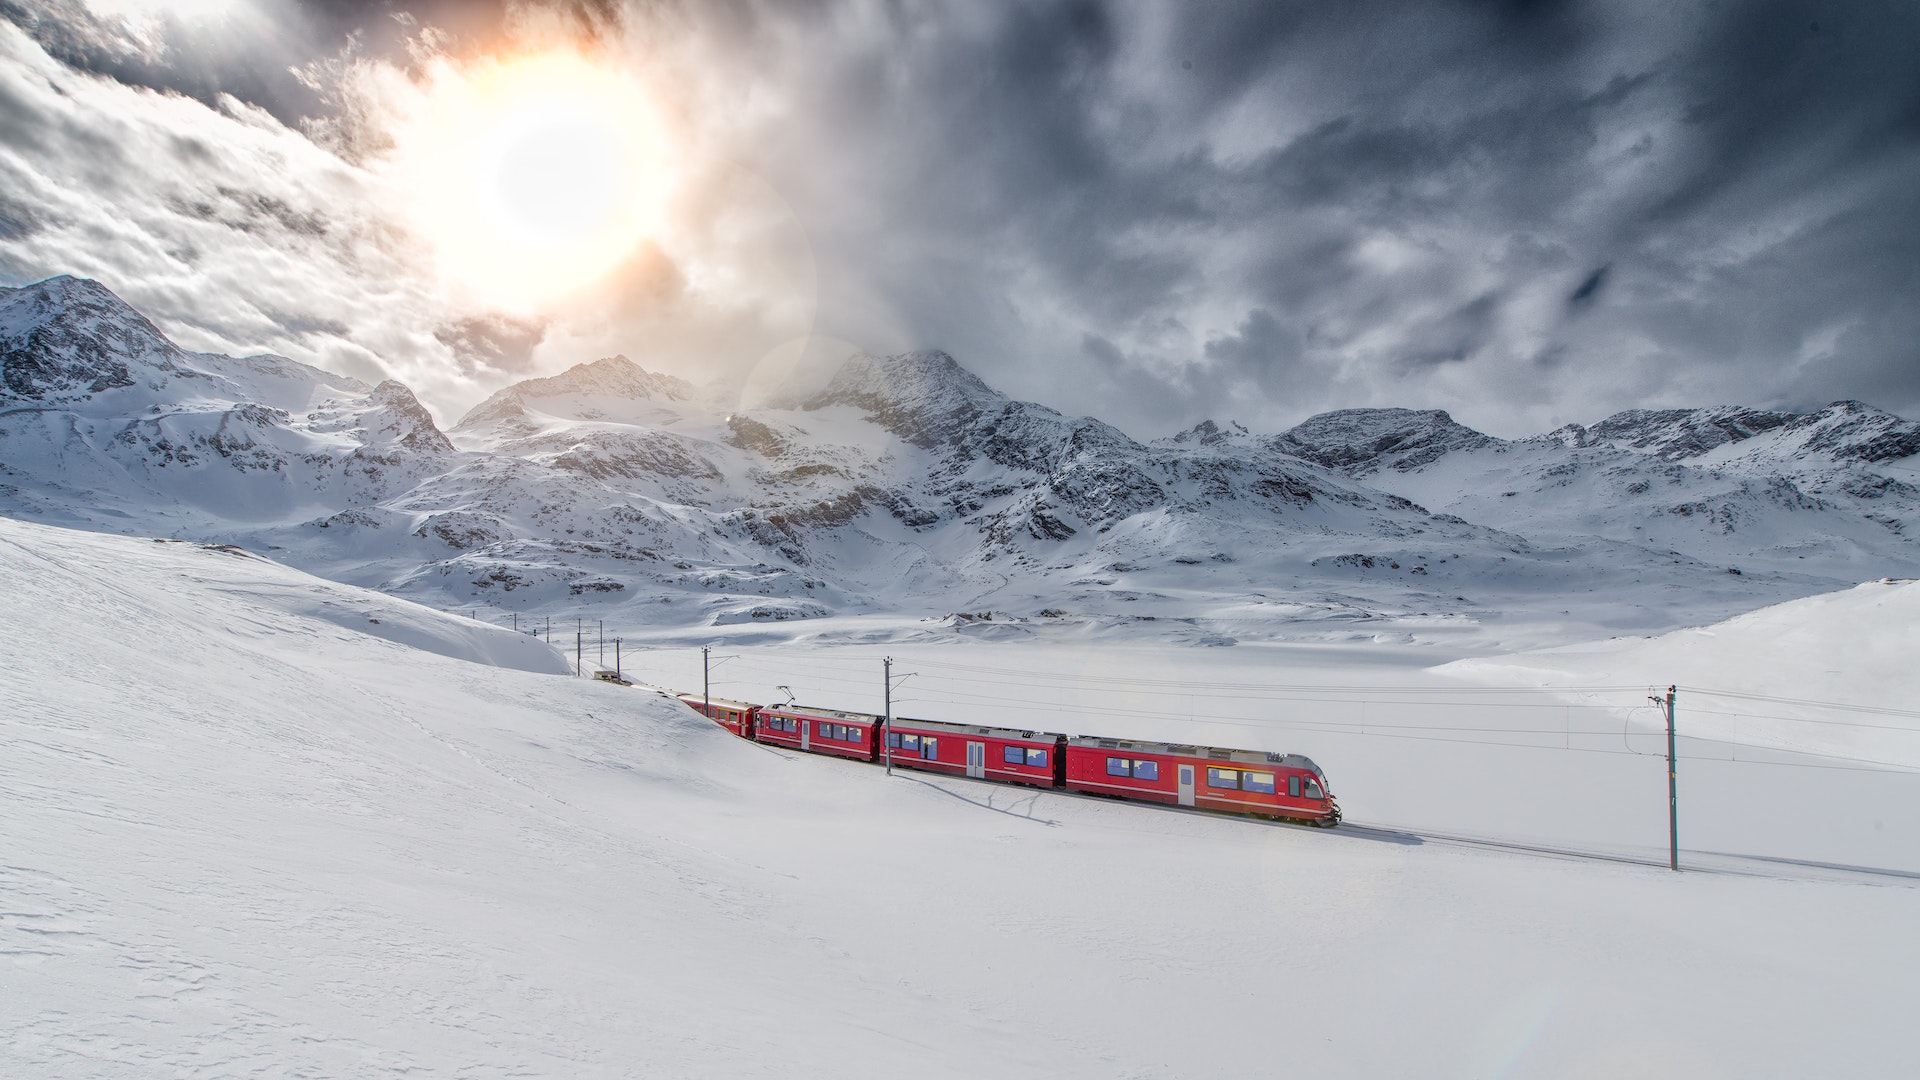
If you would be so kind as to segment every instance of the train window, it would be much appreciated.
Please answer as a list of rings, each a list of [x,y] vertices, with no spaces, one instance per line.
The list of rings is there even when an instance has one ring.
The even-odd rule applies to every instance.
[[[1288,781],[1288,795],[1291,797],[1301,797],[1301,782],[1300,778],[1297,774],[1289,776]]]
[[[1244,790],[1262,793],[1271,794],[1275,792],[1275,773],[1247,771],[1242,773],[1241,785]]]
[[[901,742],[901,748],[906,751],[916,753],[919,751],[920,739],[919,735],[905,735]]]
[[[1207,771],[1207,786],[1212,788],[1231,789],[1239,789],[1239,774],[1238,770],[1209,767]]]
[[[1305,783],[1305,791],[1306,797],[1314,799],[1322,799],[1325,797],[1323,789],[1316,779],[1309,777]]]
[[[1006,763],[1015,764],[1022,764],[1025,759],[1024,751],[1021,747],[1009,745],[1003,749],[1003,759]]]
[[[1109,757],[1106,760],[1106,771],[1108,775],[1119,776],[1125,776],[1130,775],[1130,763],[1127,758]]]
[[[923,759],[932,760],[938,760],[938,743],[936,737],[923,737],[921,745],[921,755]]]
[[[1039,749],[1027,749],[1025,756],[1025,764],[1030,767],[1043,768],[1049,766],[1049,751]]]
[[[887,745],[891,748],[901,748],[903,736],[899,733],[890,731],[887,735]]]
[[[1132,775],[1136,778],[1148,780],[1158,780],[1158,762],[1141,760],[1133,762]]]

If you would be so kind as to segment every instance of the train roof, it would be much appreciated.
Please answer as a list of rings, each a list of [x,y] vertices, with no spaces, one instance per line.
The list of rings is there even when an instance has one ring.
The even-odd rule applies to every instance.
[[[1324,771],[1307,756],[1296,754],[1214,747],[1194,744],[1176,744],[1085,735],[1069,738],[1069,746],[1134,751],[1153,754],[1190,757],[1247,764],[1266,764],[1302,769],[1324,777]]]
[[[713,705],[732,709],[747,710],[758,707],[750,703],[715,696],[710,697],[697,693],[679,693],[674,695],[679,699],[690,704],[709,702]]]
[[[884,718],[880,715],[859,713],[826,708],[792,704],[777,706],[762,706],[762,714],[776,714],[868,724],[879,724]]]
[[[1011,740],[1037,741],[1053,743],[1067,736],[1062,733],[935,721],[896,716],[892,720],[895,730],[930,731],[959,735],[969,734]]]

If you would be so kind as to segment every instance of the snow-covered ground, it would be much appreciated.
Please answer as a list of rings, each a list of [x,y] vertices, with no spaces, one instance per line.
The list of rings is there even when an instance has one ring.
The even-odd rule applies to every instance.
[[[1694,739],[1681,769],[1685,875],[1666,871],[1664,745],[1636,700],[1671,680],[1705,685],[1751,689],[1737,655],[1704,646],[1668,665],[1618,646],[1607,664],[1542,661],[1489,690],[1499,672],[1424,670],[1421,650],[968,642],[895,651],[899,711],[944,718],[1027,707],[1040,727],[1184,737],[1310,753],[1326,767],[1350,824],[1328,832],[905,774],[756,747],[649,692],[559,676],[569,659],[531,639],[219,549],[0,522],[0,1065],[3,1076],[908,1076],[1771,1077],[1905,1075],[1909,1005],[1920,996],[1920,776],[1865,762],[1912,763],[1897,731],[1850,736],[1850,762],[1747,748],[1740,761]],[[716,649],[715,694],[878,707],[880,647],[765,643]],[[1843,650],[1854,706],[1908,707],[1899,654]],[[623,654],[629,675],[697,690],[699,649],[664,638]],[[1886,604],[1827,603],[1838,634],[1906,633],[1903,587],[1881,586]],[[1910,716],[1845,712],[1897,728]]]

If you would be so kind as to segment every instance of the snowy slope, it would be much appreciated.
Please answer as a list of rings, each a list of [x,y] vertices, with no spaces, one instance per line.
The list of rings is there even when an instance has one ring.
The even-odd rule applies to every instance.
[[[1906,1064],[1902,1011],[1920,988],[1913,880],[1890,874],[1831,881],[1781,865],[1754,877],[1574,860],[1365,826],[1325,833],[948,780],[886,776],[873,766],[798,757],[737,741],[674,703],[638,690],[484,665],[402,647],[303,602],[297,574],[229,551],[0,523],[0,615],[10,634],[0,707],[0,1074],[43,1077],[190,1075],[944,1076],[1163,1077],[1290,1071],[1351,1077],[1896,1075]],[[305,596],[386,605],[387,618],[424,626],[444,617],[307,579]],[[1360,754],[1329,765],[1335,784],[1369,770]]]
[[[1920,770],[1920,665],[1920,582],[1888,580],[1763,608],[1710,626],[1685,629],[1651,638],[1628,638],[1454,662],[1439,670],[1501,684],[1590,685],[1631,681],[1647,672],[1661,671],[1681,689],[1675,716],[1689,734],[1752,747],[1781,748]],[[1748,695],[1777,699],[1757,702]]]

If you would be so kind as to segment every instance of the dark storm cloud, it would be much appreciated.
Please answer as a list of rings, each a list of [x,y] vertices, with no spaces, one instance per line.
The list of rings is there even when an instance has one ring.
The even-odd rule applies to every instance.
[[[318,95],[287,69],[315,58],[312,48],[324,39],[327,53],[338,51],[340,42],[311,33],[317,30],[296,10],[289,15],[299,25],[285,28],[294,32],[251,35],[244,49],[221,38],[224,28],[211,28],[162,14],[152,37],[121,19],[97,15],[81,0],[0,0],[0,16],[28,33],[49,55],[76,69],[105,76],[128,85],[182,94],[212,104],[222,92],[261,106],[288,121],[322,109]]]
[[[522,378],[532,373],[532,353],[545,334],[546,326],[541,322],[494,315],[465,318],[439,327],[434,332],[436,339],[450,348],[457,359],[470,374],[488,369]]]
[[[1575,308],[1585,307],[1595,302],[1605,284],[1611,263],[1599,267],[1583,281],[1568,297],[1569,306]]]
[[[771,158],[806,162],[808,144],[832,148],[816,179],[793,180],[829,271],[863,274],[895,305],[904,344],[942,345],[995,381],[1153,430],[1249,406],[1278,423],[1305,409],[1361,404],[1462,406],[1485,425],[1525,430],[1559,413],[1581,418],[1628,405],[1722,400],[1781,404],[1826,373],[1896,409],[1920,408],[1920,368],[1901,314],[1920,262],[1920,225],[1910,192],[1920,190],[1920,9],[1908,3],[1676,5],[1584,2],[1361,3],[1043,3],[999,9],[900,4],[873,25],[847,15],[862,5],[825,5],[807,18],[835,30],[813,39],[769,4],[732,23],[756,64],[794,40],[805,57],[778,77],[802,103]],[[1255,355],[1294,356],[1287,385],[1258,386]],[[1133,365],[1106,400],[1079,364]],[[1230,371],[1265,399],[1210,400]],[[1827,341],[1850,354],[1821,361]],[[1261,352],[1283,336],[1298,347]]]
[[[1284,326],[1266,309],[1254,309],[1236,328],[1234,333],[1210,338],[1204,346],[1205,357],[1230,369],[1261,376],[1280,373],[1290,369],[1299,357],[1301,346],[1298,336]]]
[[[544,18],[554,23],[554,31],[579,40],[609,33],[620,24],[620,0],[255,0],[222,17],[199,19],[161,12],[149,26],[95,13],[83,0],[0,0],[0,17],[23,29],[51,56],[76,69],[105,76],[128,85],[181,94],[214,106],[224,94],[263,109],[289,126],[330,115],[339,103],[313,69],[346,52],[361,58],[406,62],[421,27],[431,26],[454,51],[472,51],[495,45],[529,22]]]

